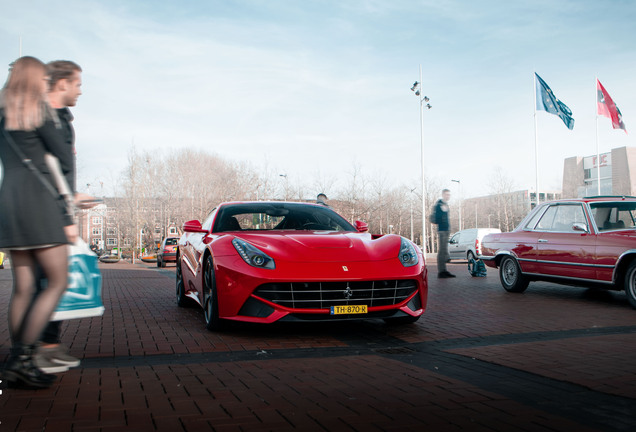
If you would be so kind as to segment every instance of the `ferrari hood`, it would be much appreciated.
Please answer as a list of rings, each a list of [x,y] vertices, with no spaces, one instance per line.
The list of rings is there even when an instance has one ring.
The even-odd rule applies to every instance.
[[[275,234],[262,234],[242,233],[236,236],[252,244],[275,259],[296,262],[326,262],[357,261],[380,261],[398,257],[401,241],[398,235],[389,235],[374,239],[369,233],[346,232],[332,232],[328,231],[308,232],[287,231]]]

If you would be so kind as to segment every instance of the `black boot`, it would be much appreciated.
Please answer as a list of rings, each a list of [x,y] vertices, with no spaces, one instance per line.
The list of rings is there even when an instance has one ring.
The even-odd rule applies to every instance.
[[[35,347],[32,345],[26,345],[16,344],[11,350],[10,357],[3,372],[3,379],[6,380],[10,387],[47,388],[55,381],[56,376],[51,374],[47,374],[38,369],[32,360],[35,353]]]

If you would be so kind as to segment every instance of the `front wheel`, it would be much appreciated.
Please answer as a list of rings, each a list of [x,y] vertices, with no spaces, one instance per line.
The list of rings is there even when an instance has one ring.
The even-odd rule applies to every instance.
[[[636,308],[636,261],[633,261],[629,266],[626,273],[625,278],[624,286],[627,297],[630,304],[633,308]]]
[[[467,261],[470,262],[471,262],[471,258],[473,261],[475,258],[475,256],[472,251],[469,250],[467,253]]]
[[[177,305],[180,307],[184,307],[189,306],[190,302],[189,298],[185,296],[185,292],[182,272],[181,265],[178,259],[176,269],[176,295]]]
[[[524,277],[516,260],[510,256],[505,256],[500,264],[500,280],[503,287],[506,291],[518,293],[524,292],[528,286],[529,281]]]
[[[221,327],[221,322],[218,311],[218,297],[216,288],[214,268],[212,257],[208,255],[205,268],[203,294],[203,302],[204,316],[207,330],[212,331],[219,330]]]

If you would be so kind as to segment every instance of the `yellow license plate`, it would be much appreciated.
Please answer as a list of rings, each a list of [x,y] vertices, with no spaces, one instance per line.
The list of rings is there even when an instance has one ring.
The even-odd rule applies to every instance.
[[[331,306],[330,314],[334,315],[347,314],[367,314],[367,305],[344,305],[342,306]]]

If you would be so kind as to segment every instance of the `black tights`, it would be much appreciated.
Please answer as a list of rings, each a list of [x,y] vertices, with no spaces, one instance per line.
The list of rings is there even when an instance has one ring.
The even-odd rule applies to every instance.
[[[60,245],[52,247],[27,250],[10,250],[14,284],[13,291],[9,307],[9,330],[13,344],[32,345],[36,343],[48,322],[67,286],[68,276],[68,245]],[[41,267],[48,281],[47,287],[34,300],[35,290],[35,277],[37,265]]]

